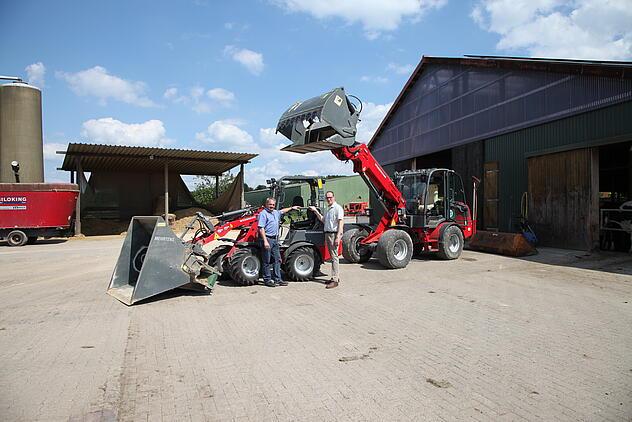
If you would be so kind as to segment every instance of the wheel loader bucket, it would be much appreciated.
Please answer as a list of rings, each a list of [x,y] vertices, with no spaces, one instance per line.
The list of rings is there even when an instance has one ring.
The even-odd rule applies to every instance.
[[[532,255],[538,254],[536,248],[527,241],[522,234],[516,233],[508,233],[485,231],[478,230],[469,243],[469,249],[478,251],[510,256],[517,257]]]
[[[167,225],[162,217],[150,216],[132,217],[115,269],[108,288],[107,293],[128,306],[142,300],[179,287],[193,288],[201,290],[212,287],[217,277],[212,275],[206,279],[199,279],[201,270],[206,268],[204,260],[193,252],[193,245],[183,243]]]
[[[328,150],[355,144],[356,128],[358,122],[359,112],[346,95],[343,88],[336,88],[320,96],[296,103],[283,113],[277,125],[276,132],[279,132],[293,142],[289,145],[281,150],[304,154],[324,150]]]

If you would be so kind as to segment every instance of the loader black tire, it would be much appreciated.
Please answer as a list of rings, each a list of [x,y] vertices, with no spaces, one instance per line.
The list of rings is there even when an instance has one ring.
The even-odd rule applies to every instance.
[[[380,263],[385,267],[391,269],[405,268],[412,258],[413,250],[413,245],[412,240],[409,234],[402,230],[396,229],[390,229],[383,233],[378,242],[375,253]]]
[[[230,278],[227,263],[225,259],[226,255],[232,247],[232,245],[223,245],[212,251],[210,255],[208,264],[212,266],[222,273],[217,279],[226,280]]]
[[[358,228],[354,228],[344,232],[342,238],[342,252],[343,256],[348,262],[355,263],[362,263],[367,261],[371,258],[373,251],[367,247],[360,247],[359,242],[364,239],[367,235],[366,231]]]
[[[464,243],[464,237],[460,227],[453,225],[446,228],[441,235],[438,244],[438,250],[437,255],[440,259],[447,260],[451,260],[459,258],[463,249]]]
[[[23,231],[19,230],[14,230],[10,232],[9,233],[7,237],[7,243],[11,246],[21,246],[25,245],[28,241],[28,237],[27,236]]]
[[[287,277],[295,281],[306,281],[312,279],[316,265],[316,260],[313,248],[306,246],[295,248],[286,258],[283,264],[283,270]]]
[[[261,260],[257,252],[252,248],[240,248],[230,257],[227,264],[229,273],[232,280],[239,285],[246,286],[257,284],[261,268]]]

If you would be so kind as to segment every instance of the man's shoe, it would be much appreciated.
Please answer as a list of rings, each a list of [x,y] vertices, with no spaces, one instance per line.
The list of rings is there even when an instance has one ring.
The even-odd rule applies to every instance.
[[[325,288],[327,289],[331,289],[339,286],[339,282],[335,281],[330,281],[330,282],[326,284]]]
[[[264,286],[271,287],[276,287],[276,284],[274,282],[271,281],[263,283],[266,285]]]
[[[275,281],[275,285],[278,286],[288,286],[288,282],[283,280],[277,280],[279,281]]]

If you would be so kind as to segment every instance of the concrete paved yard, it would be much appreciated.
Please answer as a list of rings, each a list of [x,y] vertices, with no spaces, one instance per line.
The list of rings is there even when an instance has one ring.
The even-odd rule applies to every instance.
[[[34,245],[15,249],[0,245],[0,420],[123,420],[385,420],[541,420],[628,421],[632,419],[632,260],[629,255],[588,255],[578,252],[547,250],[527,261],[465,251],[459,261],[414,260],[406,270],[384,271],[375,263],[342,266],[343,285],[328,292],[317,282],[295,283],[280,288],[219,286],[211,297],[176,292],[129,308],[104,293],[123,239],[110,237]]]

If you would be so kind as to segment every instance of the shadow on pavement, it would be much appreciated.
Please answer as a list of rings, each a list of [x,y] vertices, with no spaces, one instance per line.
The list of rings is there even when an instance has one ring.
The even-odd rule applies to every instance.
[[[598,251],[591,252],[551,248],[539,247],[537,255],[518,258],[517,259],[549,265],[561,266],[607,272],[617,274],[632,275],[632,254],[620,252]]]

